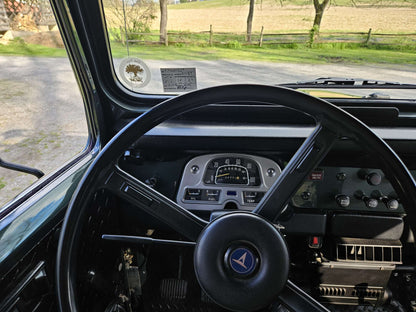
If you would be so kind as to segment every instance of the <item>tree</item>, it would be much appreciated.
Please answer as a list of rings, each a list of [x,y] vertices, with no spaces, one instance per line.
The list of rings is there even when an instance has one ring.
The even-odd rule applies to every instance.
[[[313,25],[312,30],[315,34],[318,34],[319,32],[322,19],[324,11],[330,2],[330,0],[323,0],[320,4],[319,0],[313,0],[313,2],[315,10],[315,16]]]
[[[109,14],[106,15],[107,24],[110,35],[114,40],[121,40],[119,41],[141,39],[142,35],[137,35],[137,33],[141,33],[150,32],[150,28],[153,21],[156,17],[156,5],[153,1],[145,0],[137,0],[133,1],[125,0],[104,0],[104,4]]]
[[[160,8],[160,42],[162,43],[166,43],[167,37],[167,18],[168,20],[167,6],[168,0],[159,0]]]
[[[255,0],[249,0],[249,11],[247,19],[247,33],[246,31],[247,42],[251,42],[252,26],[253,19],[254,15],[254,10]]]

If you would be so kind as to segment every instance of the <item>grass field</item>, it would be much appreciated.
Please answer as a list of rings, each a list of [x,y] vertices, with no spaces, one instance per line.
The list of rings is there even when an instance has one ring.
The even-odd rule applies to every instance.
[[[0,44],[0,55],[9,55],[32,56],[55,57],[63,57],[67,56],[66,50],[62,48],[52,48],[38,44],[31,44],[25,43],[21,38],[16,38],[15,40],[11,41],[6,45]]]
[[[329,63],[345,63],[366,64],[370,63],[387,64],[416,64],[416,55],[415,51],[380,50],[356,47],[352,48],[347,48],[335,47],[332,45],[325,45],[313,48],[308,48],[304,46],[276,47],[264,47],[260,48],[255,46],[235,49],[223,47],[205,47],[193,46],[179,47],[171,46],[167,47],[161,46],[137,46],[130,46],[130,55],[146,59],[171,60],[217,60],[222,59],[251,60],[271,62],[285,62],[308,63],[322,64]],[[112,49],[113,57],[121,58],[126,56],[126,48],[118,43],[112,43]]]
[[[321,26],[322,31],[367,31],[370,27],[374,32],[407,33],[416,31],[416,0],[333,0],[325,12]],[[245,32],[248,9],[248,0],[205,0],[172,5],[168,5],[168,31],[208,31],[211,24],[215,31]],[[314,8],[311,0],[257,0],[254,12],[253,31],[259,31],[263,25],[266,32],[285,31],[307,31],[311,29],[314,17]],[[159,10],[156,4],[155,9],[156,16],[150,28],[157,31],[159,24]],[[105,12],[108,20],[114,19],[115,12],[111,6],[105,5]],[[120,17],[115,19],[120,23]],[[114,27],[124,26],[121,24]]]
[[[322,31],[367,31],[370,27],[376,32],[411,32],[416,30],[416,1],[407,1],[399,0],[387,1],[363,0],[359,1],[343,0],[331,1],[331,5],[325,12],[321,27]],[[209,29],[209,25],[213,25],[215,31],[245,32],[248,9],[248,0],[209,0],[170,5],[168,9],[168,30],[183,30],[200,31]],[[313,24],[314,12],[312,1],[298,0],[258,0],[254,10],[253,31],[260,31],[262,25],[268,31],[296,30],[301,31],[309,30]],[[157,28],[157,22],[152,27]]]

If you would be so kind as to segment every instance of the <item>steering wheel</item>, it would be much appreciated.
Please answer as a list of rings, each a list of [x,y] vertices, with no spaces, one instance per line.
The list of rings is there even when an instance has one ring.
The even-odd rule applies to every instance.
[[[399,196],[406,210],[409,222],[414,230],[416,223],[416,213],[412,209],[416,201],[416,185],[409,171],[391,148],[365,125],[353,116],[326,101],[287,88],[257,85],[227,85],[199,90],[172,98],[156,106],[131,122],[116,135],[101,151],[87,171],[74,194],[66,214],[59,242],[57,262],[57,286],[60,311],[78,311],[77,301],[76,262],[81,229],[85,224],[87,210],[95,192],[100,189],[105,189],[122,198],[165,223],[188,240],[182,244],[195,244],[194,259],[195,274],[201,287],[215,303],[227,309],[235,311],[255,311],[277,301],[296,311],[329,311],[288,279],[289,265],[289,254],[284,238],[272,222],[282,213],[285,206],[311,171],[319,164],[336,140],[346,137],[359,143],[376,154],[383,170]],[[252,213],[238,212],[227,214],[208,223],[146,185],[118,167],[117,162],[122,153],[142,136],[157,125],[182,113],[208,105],[219,103],[244,103],[248,102],[284,106],[304,113],[314,118],[316,127],[300,147]],[[120,237],[133,242],[144,242],[146,237]]]

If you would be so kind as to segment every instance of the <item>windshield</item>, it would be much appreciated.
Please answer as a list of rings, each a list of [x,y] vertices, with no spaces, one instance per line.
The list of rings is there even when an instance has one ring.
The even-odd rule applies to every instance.
[[[235,83],[249,83],[273,85],[326,78],[368,79],[375,81],[416,84],[416,35],[414,31],[416,24],[416,7],[414,2],[402,1],[376,1],[370,0],[354,1],[344,0],[340,1],[320,0],[311,1],[283,0],[211,0],[190,2],[183,0],[161,0],[157,2],[150,0],[104,0],[105,15],[115,71],[118,79],[124,87],[134,92],[152,94],[175,94],[212,86]],[[344,90],[335,90],[311,93],[323,97],[415,98],[414,90]],[[306,84],[303,89],[309,90]]]

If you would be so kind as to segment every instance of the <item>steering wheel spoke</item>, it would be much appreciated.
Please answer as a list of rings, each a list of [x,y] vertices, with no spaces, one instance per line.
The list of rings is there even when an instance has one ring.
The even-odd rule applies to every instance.
[[[330,310],[325,307],[304,291],[289,280],[288,280],[284,288],[279,295],[279,300],[283,305],[292,310],[298,312],[330,312]]]
[[[105,234],[101,236],[103,240],[114,241],[123,243],[144,244],[152,245],[153,244],[168,245],[172,245],[186,247],[194,247],[196,244],[196,242],[182,241],[175,240],[157,239],[149,237],[137,236],[117,235]]]
[[[171,200],[145,184],[136,178],[121,169],[115,165],[105,179],[104,187],[116,195],[122,198],[128,202],[136,206],[161,221],[165,223],[182,235],[192,241],[196,241],[200,233],[208,223],[194,215]]]
[[[293,196],[307,177],[320,162],[328,152],[339,135],[319,123],[312,133],[304,142],[291,159],[269,191],[258,205],[254,212],[262,216],[271,221],[275,220],[281,213],[287,203]]]

